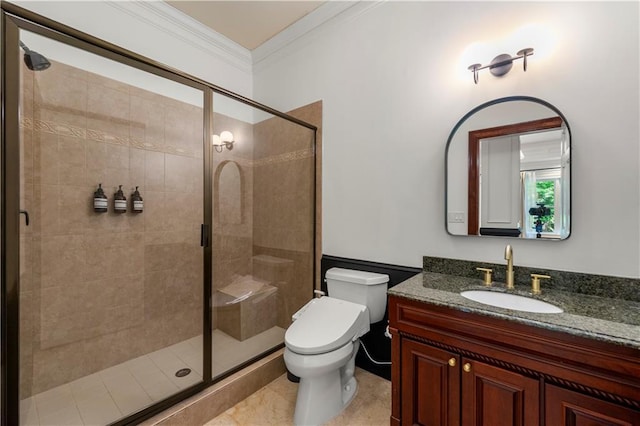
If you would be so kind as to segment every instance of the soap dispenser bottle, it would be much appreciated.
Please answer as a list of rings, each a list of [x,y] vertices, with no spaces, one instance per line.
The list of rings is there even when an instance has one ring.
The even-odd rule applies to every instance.
[[[119,189],[118,190],[114,195],[114,209],[115,213],[126,213],[127,208],[127,204],[126,199],[122,190],[122,185],[119,185]]]
[[[138,190],[138,186],[136,186],[134,192],[131,196],[132,204],[132,211],[135,213],[142,213],[143,211],[143,199],[140,194]]]
[[[94,211],[100,213],[107,212],[108,208],[108,200],[106,195],[105,195],[100,183],[97,190],[94,192],[93,201],[93,205]]]

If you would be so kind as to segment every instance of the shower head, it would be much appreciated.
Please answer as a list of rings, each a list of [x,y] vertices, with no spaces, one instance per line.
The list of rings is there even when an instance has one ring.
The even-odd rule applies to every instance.
[[[24,51],[24,60],[27,67],[31,70],[35,71],[39,71],[48,69],[51,65],[47,58],[40,54],[36,52],[29,49],[24,43],[20,41],[20,46]]]

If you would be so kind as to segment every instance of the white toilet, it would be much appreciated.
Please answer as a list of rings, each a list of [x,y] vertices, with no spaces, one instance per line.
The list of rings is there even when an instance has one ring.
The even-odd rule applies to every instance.
[[[294,425],[319,425],[329,420],[338,414],[352,401],[357,389],[357,383],[354,375],[355,359],[359,346],[359,338],[369,331],[369,325],[383,319],[386,310],[388,275],[340,268],[330,268],[326,274],[328,296],[313,299],[292,316],[294,321],[285,333],[285,344],[284,361],[289,371],[300,378],[294,417]]]

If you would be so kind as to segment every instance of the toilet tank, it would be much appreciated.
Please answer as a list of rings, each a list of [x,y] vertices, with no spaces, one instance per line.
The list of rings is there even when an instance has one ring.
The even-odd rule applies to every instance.
[[[370,323],[374,323],[383,319],[386,309],[389,275],[356,270],[337,268],[332,268],[327,271],[325,276],[327,285],[328,296],[364,305],[369,309]]]

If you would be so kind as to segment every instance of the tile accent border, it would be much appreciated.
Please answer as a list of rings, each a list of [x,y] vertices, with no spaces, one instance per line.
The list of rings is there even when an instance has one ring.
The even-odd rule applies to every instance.
[[[159,145],[137,139],[115,135],[103,131],[69,125],[65,123],[59,123],[25,117],[20,120],[20,129],[31,130],[63,136],[89,140],[123,146],[130,146],[134,148],[171,154],[194,158],[202,158],[203,154],[202,151],[191,151],[169,145]]]
[[[262,166],[271,164],[297,160],[308,158],[312,158],[314,154],[313,149],[305,149],[303,150],[293,151],[282,154],[267,157],[252,161],[254,166]]]
[[[113,135],[103,131],[69,125],[65,123],[59,123],[25,117],[20,120],[20,129],[32,130],[64,136],[90,140],[107,143],[114,145],[127,146],[150,151],[154,151],[194,158],[202,158],[202,151],[190,151],[169,145],[157,145],[137,139]],[[309,158],[314,157],[314,150],[312,148],[294,151],[255,160],[238,158],[233,159],[238,163],[247,167],[253,167],[285,162]]]

